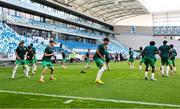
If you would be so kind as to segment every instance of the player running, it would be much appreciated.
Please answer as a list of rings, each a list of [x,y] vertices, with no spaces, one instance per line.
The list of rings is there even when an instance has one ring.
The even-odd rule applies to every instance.
[[[67,58],[66,60],[66,55],[64,51],[64,50],[61,51],[62,57],[63,59],[61,64],[63,69],[66,69],[67,68],[66,64]]]
[[[173,45],[171,43],[170,47],[171,49],[170,50],[169,57],[170,63],[170,67],[172,72],[175,73],[176,71],[175,58],[177,55],[177,54],[176,50],[175,50]]]
[[[28,73],[28,67],[25,63],[27,62],[25,62],[25,58],[27,50],[27,49],[24,45],[24,41],[21,41],[16,49],[16,59],[15,64],[16,64],[13,70],[11,78],[12,79],[16,78],[15,77],[15,75],[19,66],[19,65],[23,65],[24,67],[24,71],[25,77],[29,78],[30,77]]]
[[[30,69],[29,65],[30,66],[31,64],[32,68],[32,74],[35,75],[35,58],[34,60],[35,56],[35,51],[32,47],[31,45],[27,47],[27,57],[26,55],[27,59],[26,57],[26,62],[28,73]]]
[[[139,70],[142,70],[142,64],[144,63],[144,59],[143,48],[141,46],[139,51],[140,53],[139,57],[140,57]]]
[[[99,69],[98,74],[97,72],[97,76],[95,82],[98,84],[103,84],[105,83],[101,81],[101,77],[104,72],[106,71],[105,56],[105,45],[106,47],[109,43],[109,39],[108,38],[104,38],[103,41],[103,43],[99,45],[93,58],[96,64]]]
[[[163,41],[163,45],[159,47],[160,54],[161,60],[161,65],[162,63],[161,70],[162,75],[164,78],[164,65],[166,65],[166,76],[169,77],[169,69],[170,71],[169,64],[169,56],[170,46],[167,45],[168,42],[167,41]]]
[[[42,59],[43,70],[41,75],[40,78],[40,82],[45,82],[44,77],[47,72],[48,66],[51,71],[50,81],[51,80],[56,80],[56,78],[54,78],[54,70],[53,63],[51,61],[51,57],[55,55],[53,52],[53,49],[52,48],[54,47],[55,43],[52,39],[49,43],[49,44],[45,49],[44,55]]]
[[[134,60],[134,56],[133,58],[134,54],[132,50],[132,48],[129,48],[129,58],[128,62],[129,66],[130,69],[134,69],[134,65],[133,64]]]
[[[155,45],[155,43],[156,42],[152,41],[150,42],[150,46],[145,47],[144,51],[143,49],[144,58],[144,62],[146,66],[145,73],[145,79],[148,80],[148,76],[149,66],[149,64],[152,68],[151,80],[153,80],[153,81],[158,79],[155,79],[155,58],[156,60],[155,54],[159,54],[158,49]]]

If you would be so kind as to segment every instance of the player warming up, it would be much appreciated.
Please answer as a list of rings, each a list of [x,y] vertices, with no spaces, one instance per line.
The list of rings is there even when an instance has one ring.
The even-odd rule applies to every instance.
[[[32,50],[34,54],[34,71],[37,71],[37,62],[36,51],[35,46],[34,48],[32,42],[30,45],[32,48]]]
[[[66,69],[67,68],[66,64],[67,58],[66,60],[66,55],[64,51],[64,50],[61,51],[62,57],[63,59],[61,64],[63,69]]]
[[[129,66],[130,69],[134,69],[134,63],[133,65],[134,59],[133,54],[134,56],[132,49],[133,48],[129,48],[129,58],[128,62]]]
[[[101,81],[101,77],[104,72],[106,71],[105,56],[105,45],[106,47],[109,43],[109,39],[108,38],[104,38],[103,41],[103,43],[99,45],[93,58],[96,64],[99,69],[98,74],[97,72],[97,76],[95,82],[98,84],[103,84],[105,83]]]
[[[155,54],[160,54],[158,53],[158,49],[155,45],[155,43],[156,42],[152,41],[150,42],[150,46],[145,47],[144,51],[143,49],[144,58],[144,62],[146,66],[145,73],[145,79],[147,80],[150,78],[148,78],[149,64],[152,68],[151,80],[154,80],[152,81],[156,80],[155,77],[155,58],[156,60]]]
[[[140,54],[139,57],[140,57],[139,70],[142,70],[142,64],[144,63],[144,59],[143,48],[141,46],[139,52],[140,50]]]
[[[27,57],[26,55],[27,59],[26,57],[26,62],[28,73],[30,70],[30,66],[32,66],[32,75],[35,75],[35,59],[34,61],[35,55],[35,50],[33,50],[32,46],[28,46],[27,49]]]
[[[55,43],[52,39],[49,43],[49,44],[45,49],[44,55],[42,59],[43,70],[41,75],[40,78],[40,82],[45,82],[44,77],[47,72],[48,66],[51,71],[50,81],[51,80],[56,80],[56,78],[54,78],[54,70],[53,63],[51,61],[51,57],[55,55],[53,52],[53,49],[52,48],[54,47]]]
[[[175,58],[177,55],[177,53],[175,49],[174,50],[174,45],[171,44],[170,47],[171,49],[170,50],[169,57],[171,70],[172,73],[175,73],[176,71]]]
[[[30,77],[28,73],[28,66],[26,64],[25,60],[27,49],[24,45],[24,41],[21,41],[16,49],[16,57],[15,66],[12,73],[11,79],[14,79],[15,77],[15,75],[19,66],[19,65],[23,65],[24,67],[24,71],[25,77],[29,78]]]
[[[164,67],[166,64],[166,77],[170,77],[169,76],[169,70],[170,72],[169,63],[169,58],[170,46],[167,45],[168,42],[167,41],[163,41],[163,45],[159,47],[159,49],[161,60],[161,64],[162,64],[161,68],[161,72],[163,77],[165,77],[164,74],[165,76],[165,72]]]

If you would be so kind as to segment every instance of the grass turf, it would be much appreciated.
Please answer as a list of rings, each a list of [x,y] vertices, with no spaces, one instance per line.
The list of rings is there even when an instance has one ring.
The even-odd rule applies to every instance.
[[[0,67],[0,90],[4,90],[26,92],[43,93],[60,95],[73,96],[88,97],[108,99],[126,100],[135,101],[153,102],[158,103],[173,104],[180,105],[180,96],[179,92],[180,88],[180,76],[179,72],[180,70],[177,66],[177,74],[172,76],[169,78],[162,78],[157,72],[156,75],[157,81],[144,81],[144,71],[138,71],[138,61],[135,61],[135,70],[129,70],[127,62],[119,63],[111,63],[111,70],[104,73],[102,79],[105,83],[105,85],[96,85],[94,82],[98,70],[94,64],[92,64],[92,68],[88,69],[86,74],[81,74],[80,70],[85,64],[69,64],[66,70],[64,70],[58,65],[55,66],[55,77],[58,79],[55,81],[50,81],[49,78],[50,74],[47,74],[45,78],[46,82],[44,83],[39,83],[38,80],[42,69],[40,65],[38,68],[38,72],[34,78],[23,78],[22,67],[20,67],[17,73],[15,80],[8,79],[10,78],[12,70],[12,67]],[[37,107],[45,108],[80,108],[150,108],[164,108],[161,106],[151,106],[135,104],[117,103],[97,101],[83,100],[79,100],[75,99],[72,103],[68,104],[64,104],[64,102],[69,99],[61,98],[45,97],[39,96],[23,95],[3,93],[0,93],[0,108],[39,108]],[[180,64],[180,60],[176,61],[178,67]],[[159,67],[159,61],[158,64]]]

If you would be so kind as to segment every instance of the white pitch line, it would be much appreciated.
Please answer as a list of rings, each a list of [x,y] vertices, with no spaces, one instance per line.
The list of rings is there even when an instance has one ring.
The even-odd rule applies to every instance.
[[[63,103],[65,104],[69,104],[73,102],[75,100],[68,100]]]
[[[50,94],[37,93],[27,92],[20,92],[14,91],[0,90],[0,93],[9,93],[14,94],[27,95],[40,96],[51,97],[62,98],[75,99],[84,100],[99,101],[108,102],[119,103],[134,104],[146,105],[153,106],[161,106],[172,107],[176,107],[180,108],[180,105],[171,104],[157,103],[146,102],[138,101],[131,101],[125,100],[109,99],[94,98],[90,97],[85,97],[69,96],[60,95]]]

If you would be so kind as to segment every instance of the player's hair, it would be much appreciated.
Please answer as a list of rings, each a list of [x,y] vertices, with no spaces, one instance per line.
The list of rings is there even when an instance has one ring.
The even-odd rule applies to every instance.
[[[88,49],[88,51],[90,50],[92,49]]]
[[[152,41],[151,40],[150,45],[155,45],[155,43],[156,42]]]
[[[54,40],[50,40],[49,43],[55,43],[55,41]]]
[[[129,48],[130,51],[132,48]]]
[[[163,42],[164,46],[165,45],[168,43],[165,39]]]
[[[140,50],[144,49],[142,48],[144,47],[140,47]]]
[[[24,44],[24,40],[20,41],[19,45],[20,44]]]
[[[171,44],[170,47],[173,48],[175,46]]]
[[[110,41],[109,38],[108,39],[107,37],[102,40],[104,41],[108,41],[109,42]]]
[[[33,47],[33,43],[32,43],[29,45]]]

